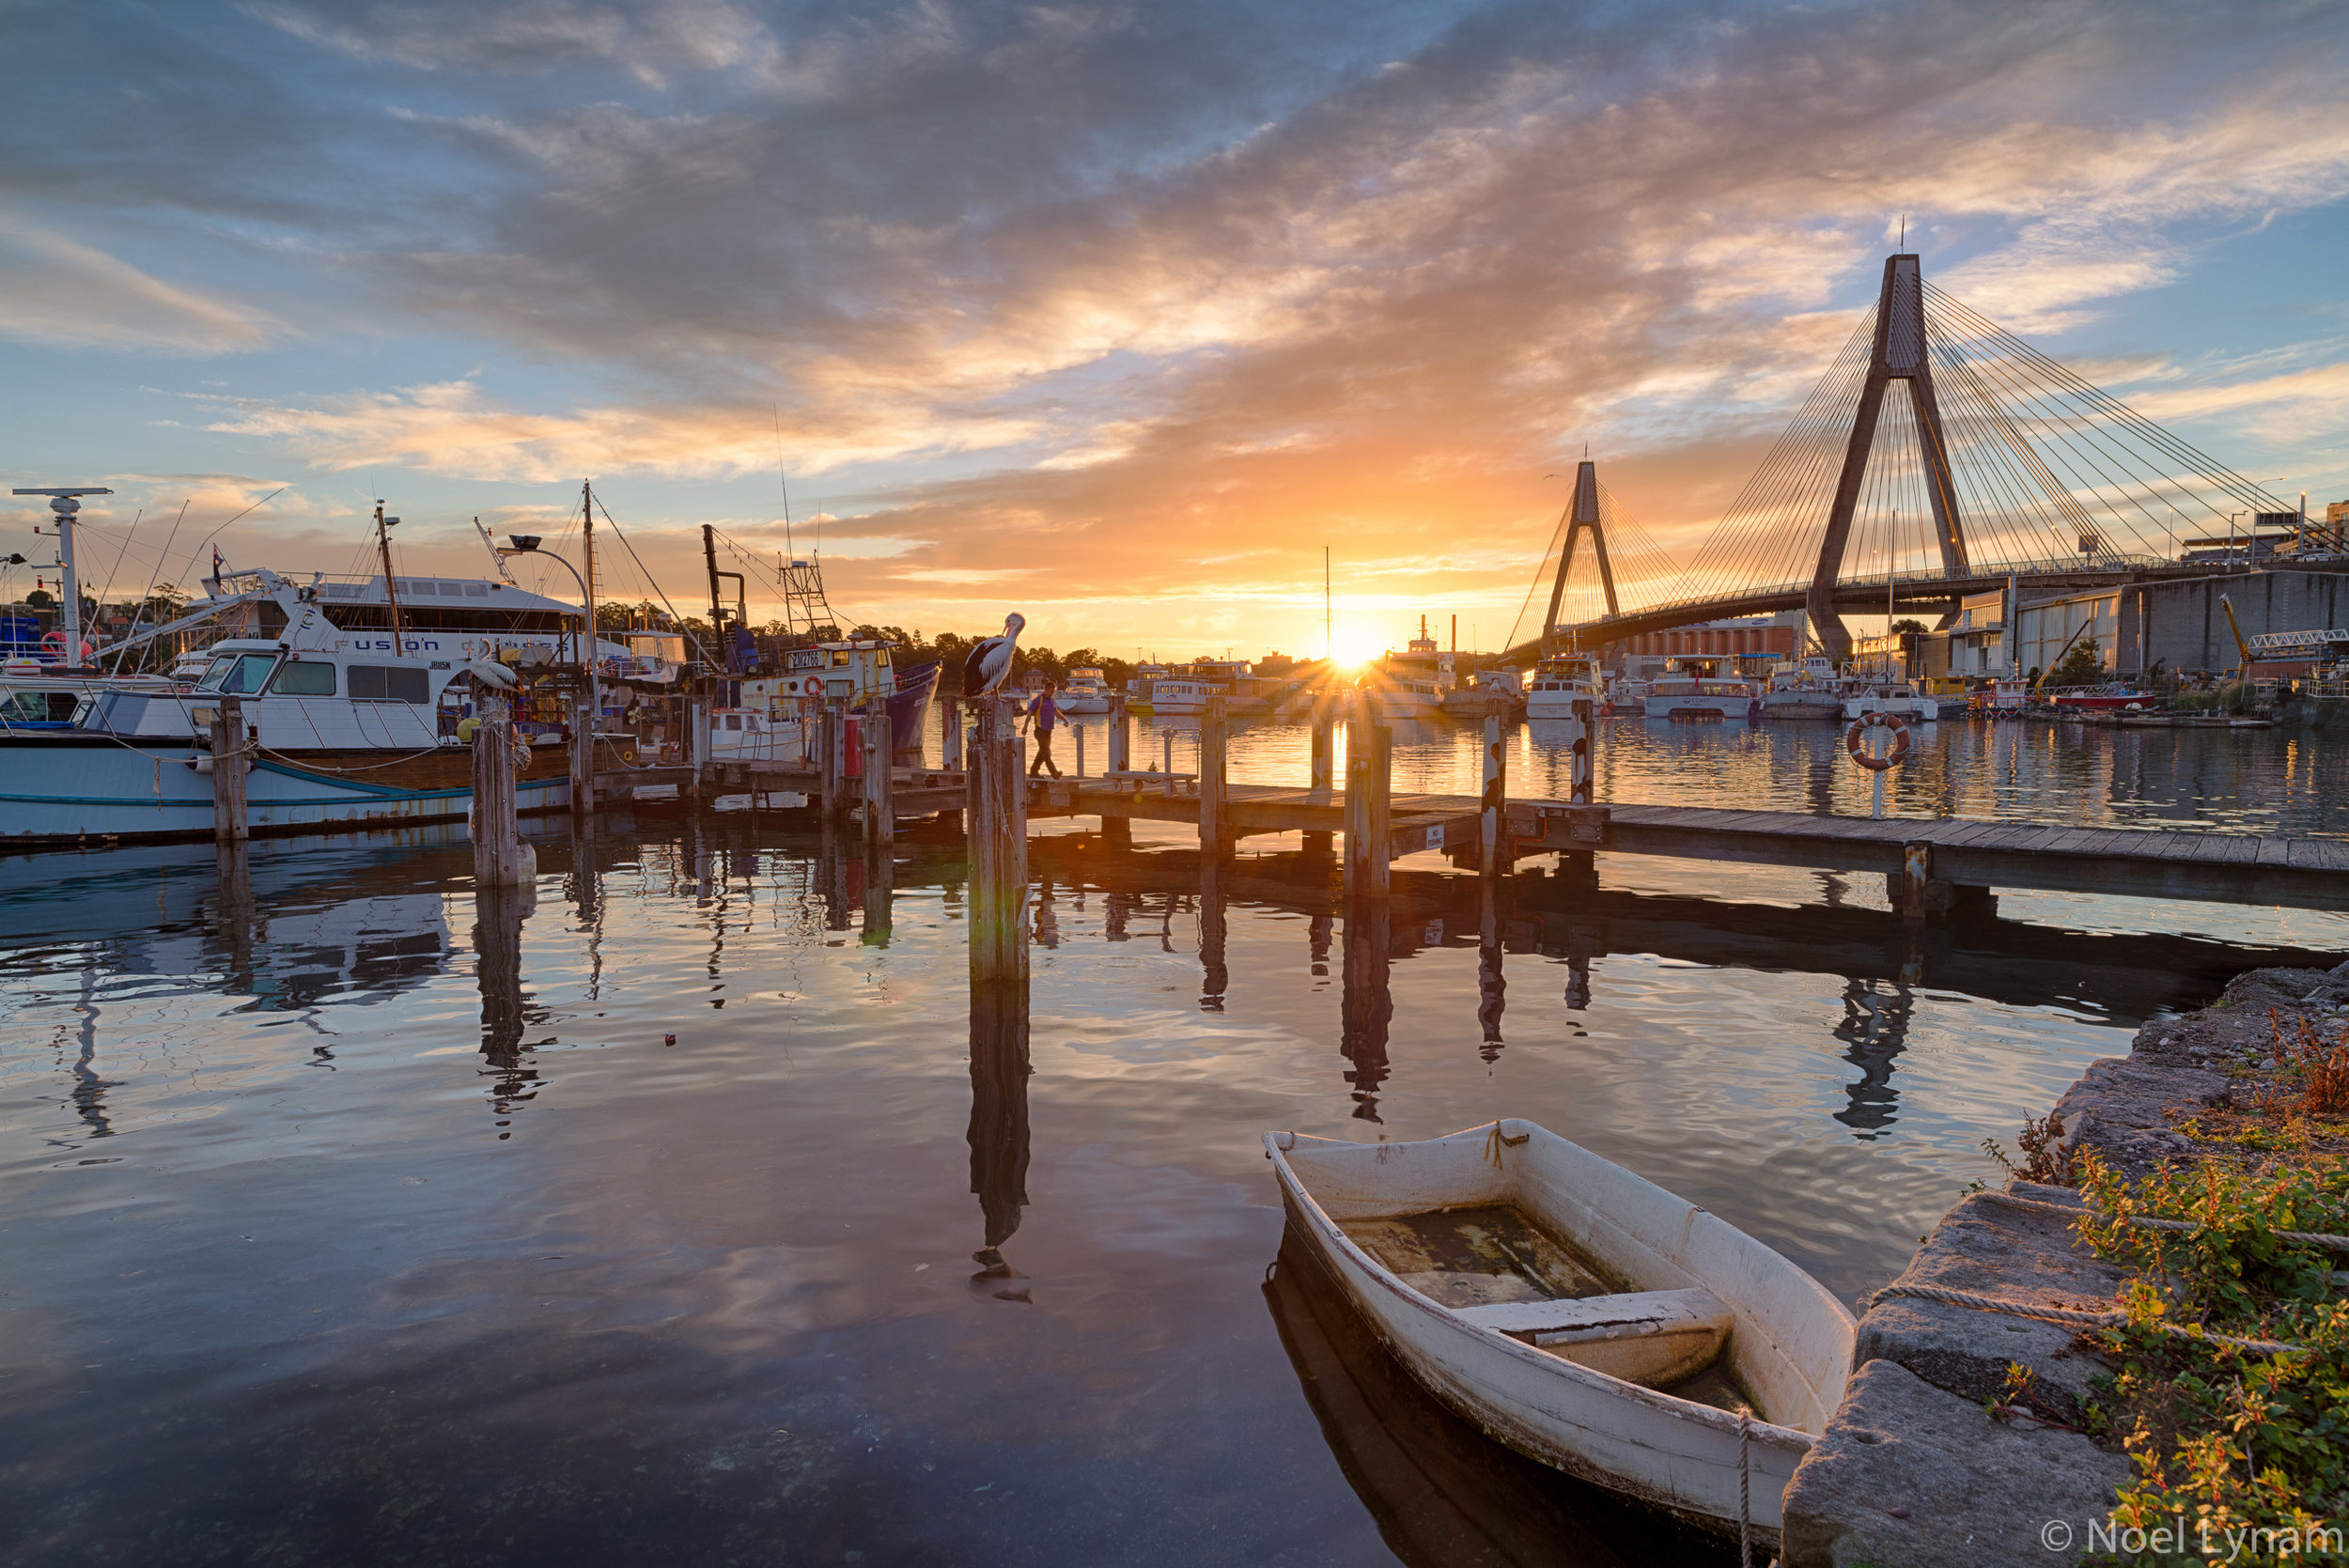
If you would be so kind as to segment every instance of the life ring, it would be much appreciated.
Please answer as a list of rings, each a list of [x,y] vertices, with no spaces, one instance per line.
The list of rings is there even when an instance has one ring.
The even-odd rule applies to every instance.
[[[54,646],[62,660],[67,658],[65,634],[60,631],[54,630],[42,636],[41,644],[45,649]],[[85,639],[80,644],[80,657],[86,659],[94,650],[93,644]]]
[[[1872,771],[1885,771],[1905,762],[1912,744],[1908,728],[1896,715],[1881,712],[1870,712],[1854,721],[1844,732],[1843,740],[1848,754],[1858,766]],[[1865,748],[1865,731],[1875,728],[1890,728],[1891,735],[1887,755],[1880,758],[1869,755]]]
[[[810,675],[802,679],[801,686],[802,694],[809,697],[820,697],[823,693],[824,685],[821,676]]]

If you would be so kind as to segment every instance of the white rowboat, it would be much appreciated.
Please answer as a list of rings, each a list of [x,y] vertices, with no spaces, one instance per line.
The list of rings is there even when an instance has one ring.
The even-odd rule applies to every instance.
[[[1850,1367],[1855,1324],[1841,1303],[1796,1265],[1706,1211],[1530,1122],[1512,1119],[1424,1141],[1366,1145],[1286,1132],[1265,1136],[1291,1222],[1387,1346],[1432,1393],[1507,1446],[1553,1467],[1717,1529],[1735,1529],[1740,1514],[1739,1404],[1752,1407],[1746,1454],[1750,1525],[1766,1536],[1779,1529],[1784,1486],[1839,1404]]]

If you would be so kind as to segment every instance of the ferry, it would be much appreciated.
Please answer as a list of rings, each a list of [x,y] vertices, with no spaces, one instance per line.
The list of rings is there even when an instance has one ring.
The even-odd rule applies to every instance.
[[[1779,662],[1770,672],[1762,697],[1764,718],[1770,720],[1836,720],[1841,713],[1842,700],[1838,675],[1832,660],[1813,657]]]
[[[1421,721],[1433,719],[1443,712],[1444,691],[1432,680],[1381,673],[1365,679],[1364,690],[1375,694],[1385,716],[1391,720]]]
[[[1537,666],[1528,692],[1527,718],[1532,721],[1591,718],[1604,701],[1604,678],[1595,656],[1579,653],[1544,658]]]
[[[1158,682],[1174,675],[1169,666],[1156,662],[1143,662],[1136,664],[1128,682],[1128,712],[1147,715],[1155,711],[1155,689]]]

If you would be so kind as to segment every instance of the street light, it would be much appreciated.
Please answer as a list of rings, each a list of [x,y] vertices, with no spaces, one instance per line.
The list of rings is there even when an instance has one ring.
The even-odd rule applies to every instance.
[[[591,689],[593,684],[592,660],[593,629],[588,620],[592,611],[585,603],[587,596],[584,581],[579,570],[560,555],[541,550],[542,536],[509,535],[510,548],[500,548],[495,552],[502,558],[526,554],[555,562],[571,574],[579,586],[583,601],[582,620],[583,628],[582,639],[576,651],[581,662],[590,667]]]

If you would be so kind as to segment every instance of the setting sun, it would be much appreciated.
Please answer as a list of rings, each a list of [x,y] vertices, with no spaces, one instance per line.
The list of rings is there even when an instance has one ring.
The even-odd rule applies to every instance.
[[[1389,645],[1388,641],[1374,629],[1357,625],[1341,625],[1334,629],[1331,644],[1331,656],[1334,663],[1343,668],[1358,667],[1378,657]]]

